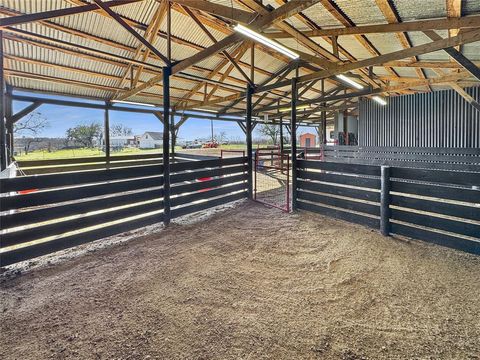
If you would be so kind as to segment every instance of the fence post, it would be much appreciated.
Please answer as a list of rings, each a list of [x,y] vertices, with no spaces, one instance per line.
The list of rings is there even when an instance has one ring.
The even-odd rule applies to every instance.
[[[298,91],[297,82],[297,78],[293,78],[291,84],[292,87],[291,94],[291,149],[292,187],[292,206],[291,208],[294,212],[297,208],[297,153],[296,155],[297,147],[296,139],[297,117],[297,101]]]
[[[164,225],[167,226],[170,222],[171,218],[170,203],[170,156],[169,152],[170,148],[170,131],[169,127],[170,111],[170,88],[169,90],[170,83],[171,67],[168,66],[163,68],[163,139],[163,168],[164,200]]]
[[[254,90],[251,85],[247,85],[246,96],[246,139],[247,147],[248,177],[248,195],[249,199],[253,199],[253,158],[252,154],[253,150],[252,145],[252,114],[253,108],[252,101],[252,97]]]
[[[390,203],[390,166],[381,166],[381,199],[380,213],[381,217],[380,222],[380,229],[383,236],[389,236],[390,232],[390,211],[389,207]]]

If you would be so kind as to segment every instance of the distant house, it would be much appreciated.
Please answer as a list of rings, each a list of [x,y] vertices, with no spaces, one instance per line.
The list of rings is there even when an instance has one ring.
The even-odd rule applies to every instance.
[[[134,136],[132,135],[130,136],[118,136],[110,137],[110,147],[116,149],[116,148],[121,149],[127,147],[136,147],[137,143]]]
[[[307,147],[315,147],[316,145],[316,136],[313,134],[309,133],[305,133],[305,134],[300,135],[300,147],[304,148]]]
[[[163,143],[163,133],[161,132],[154,132],[148,131],[150,132],[145,132],[140,138],[139,143],[139,147],[142,148],[151,148],[149,149],[157,148],[161,148]]]

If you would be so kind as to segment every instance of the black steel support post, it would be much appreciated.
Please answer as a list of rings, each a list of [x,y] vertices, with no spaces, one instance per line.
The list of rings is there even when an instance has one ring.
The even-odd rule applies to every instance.
[[[104,137],[105,149],[105,153],[107,168],[109,167],[110,161],[110,131],[109,112],[109,108],[111,105],[111,103],[107,101],[105,104],[106,104],[106,106],[104,114]]]
[[[389,236],[390,232],[390,211],[389,207],[390,203],[390,167],[386,166],[381,166],[381,205],[380,212],[381,216],[380,223],[380,229],[383,236]]]
[[[175,119],[175,115],[172,113],[170,116],[170,122],[171,142],[171,158],[173,162],[175,160],[175,156],[176,136]]]
[[[5,122],[5,85],[3,69],[3,33],[0,29],[0,171],[4,170],[7,166],[7,139],[6,135],[7,129]]]
[[[248,172],[247,170],[248,176],[248,195],[250,199],[253,199],[253,157],[252,150],[253,152],[252,141],[252,111],[253,113],[252,104],[252,96],[254,90],[252,86],[248,85],[246,95],[247,93],[246,100],[246,132],[247,152]]]
[[[166,227],[170,222],[171,217],[170,202],[170,156],[169,152],[170,148],[170,131],[169,127],[170,109],[170,85],[171,67],[164,67],[163,70],[163,127],[164,125],[163,134],[163,173],[164,195],[164,223]]]
[[[0,29],[0,171],[2,171],[6,168],[7,164],[6,134],[5,111],[5,97],[4,74],[4,63],[3,40],[3,33]]]
[[[5,115],[6,135],[7,157],[7,165],[13,162],[14,150],[14,123],[12,118],[13,112],[12,88],[10,85],[6,85],[5,108]]]
[[[297,155],[297,141],[296,137],[297,123],[297,101],[298,91],[297,82],[297,78],[293,78],[291,84],[292,88],[291,95],[291,156],[292,178],[292,211],[295,211],[297,208]]]
[[[280,138],[280,152],[283,156],[284,146],[283,129],[283,119],[281,116],[279,120],[280,124],[279,134]]]
[[[322,122],[322,142],[324,145],[327,144],[327,126],[326,121],[327,115],[326,117],[326,112],[325,108],[326,108],[326,102],[322,103],[322,108],[324,109],[321,114]],[[325,96],[325,81],[323,78],[321,82],[322,96]]]

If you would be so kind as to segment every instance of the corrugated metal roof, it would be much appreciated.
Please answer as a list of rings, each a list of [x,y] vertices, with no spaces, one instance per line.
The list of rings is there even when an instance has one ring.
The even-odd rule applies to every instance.
[[[17,41],[10,40],[7,29],[5,43],[7,74],[7,82],[19,88],[104,99],[109,99],[119,86],[128,87],[130,83],[127,62],[106,57],[103,61],[98,55],[85,56],[73,54],[71,50],[57,50],[44,47],[42,40],[24,40],[17,35]],[[61,18],[56,18],[40,23],[28,23],[15,27],[27,32],[70,43],[75,47],[82,46],[130,59],[141,43],[112,19],[101,12],[89,12]],[[212,45],[212,41],[191,17],[174,10],[172,16],[172,56],[173,60],[183,60]],[[375,0],[331,0],[354,24],[386,24],[385,17],[377,6]],[[413,0],[391,0],[402,21],[446,16],[445,0],[425,0],[420,3]],[[114,11],[127,19],[141,36],[151,22],[160,4],[157,0],[146,0],[115,7]],[[341,23],[330,14],[322,4],[318,3],[302,12],[304,19],[300,20],[296,15],[286,21],[300,31],[316,28],[342,27]],[[3,0],[0,12],[11,11],[27,14],[71,7],[71,0]],[[257,47],[255,55],[255,79],[258,84],[284,66],[285,62]],[[403,49],[395,34],[369,34],[365,36],[381,54]],[[338,43],[358,61],[373,56],[354,36],[339,36]],[[188,73],[203,77],[224,62],[224,56],[217,54],[206,59],[187,69]],[[171,83],[171,96],[179,99],[183,97],[195,86],[196,82],[173,77]],[[162,88],[160,84],[147,90],[145,94],[134,95],[131,100],[161,103]],[[292,49],[319,56],[314,51],[301,43],[298,39],[290,38],[277,40]],[[480,14],[480,0],[462,0],[462,15]],[[480,43],[472,43],[461,47],[464,54],[472,60],[480,60]],[[224,83],[245,87],[245,78],[234,68]],[[420,60],[450,60],[443,50],[418,56]],[[413,46],[431,42],[424,34],[417,32],[408,32]],[[223,30],[205,25],[218,42],[231,32],[227,25]],[[163,34],[153,41],[153,45],[164,55],[167,51],[167,43]],[[209,0],[214,3],[245,10],[246,8],[234,0]],[[415,68],[395,68],[399,76],[417,78]],[[248,49],[241,58],[244,72],[249,74],[250,51]],[[140,83],[147,81],[160,73],[146,69],[140,76]],[[331,52],[333,47],[323,38],[314,37],[314,42]],[[313,89],[305,93],[307,98],[318,97],[320,84],[316,84]],[[382,67],[375,65],[374,72],[381,77],[392,75]],[[160,67],[164,65],[162,61],[151,55],[146,61],[150,64]],[[228,96],[233,93],[220,87],[212,98]],[[276,8],[280,6],[277,0],[264,0],[262,4]],[[218,80],[229,65],[228,61],[213,79]],[[193,95],[191,99],[203,101],[202,89],[199,94]],[[236,44],[226,48],[227,52],[232,53],[240,45]],[[160,32],[166,33],[166,19],[160,26]],[[74,81],[91,84],[91,87],[75,85]],[[209,15],[203,14],[218,24],[221,20]],[[56,77],[65,81],[48,81],[48,77]],[[434,72],[426,70],[428,77],[437,77]],[[448,31],[438,31],[439,35],[447,37]],[[119,84],[124,74],[128,75],[126,80]],[[326,82],[326,90],[335,86]],[[312,72],[301,69],[300,74]],[[214,107],[219,108],[226,105],[222,103]],[[290,90],[288,86],[279,91]],[[268,30],[279,31],[273,27]],[[56,45],[68,49],[68,46]],[[341,54],[341,60],[347,59]]]

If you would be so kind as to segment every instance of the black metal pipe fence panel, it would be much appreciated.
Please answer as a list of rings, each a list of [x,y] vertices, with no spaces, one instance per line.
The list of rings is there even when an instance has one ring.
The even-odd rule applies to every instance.
[[[248,197],[248,169],[246,157],[236,157],[234,158],[224,158],[194,162],[177,163],[171,165],[171,215],[172,219],[185,215],[210,208],[244,198]]]
[[[40,175],[34,176],[25,176],[0,180],[1,191],[0,204],[1,239],[0,244],[0,265],[4,266],[106,237],[155,223],[163,221],[163,165],[149,165],[127,168]]]
[[[369,99],[361,99],[359,106],[359,145],[368,146],[418,147],[457,148],[480,148],[480,112],[467,102],[455,90],[445,90],[419,94],[390,97],[385,107]],[[473,87],[465,89],[476,101],[480,103],[480,87]]]
[[[163,210],[164,185],[163,176],[164,170],[162,164],[130,167],[27,176],[5,179],[0,179],[0,266],[5,266],[121,233],[164,221]],[[180,162],[171,165],[171,196],[172,218],[177,217],[247,197],[247,168],[246,157]]]
[[[298,208],[310,211],[379,229],[384,233],[401,235],[431,242],[480,255],[480,177],[478,173],[454,171],[390,167],[383,167],[389,171],[383,171],[381,166],[298,160]]]
[[[480,172],[480,148],[445,148],[395,147],[355,146],[346,146],[339,145],[335,146],[325,146],[314,148],[308,148],[300,149],[304,154],[306,160],[318,160],[336,162],[372,165],[385,165],[403,167],[468,171],[475,171]]]
[[[162,163],[162,153],[149,153],[147,154],[123,155],[114,155],[109,157],[103,156],[81,157],[76,158],[60,159],[34,160],[23,160],[17,161],[18,173],[24,175],[44,174],[66,172],[93,170],[100,170],[110,168],[115,168],[135,166],[153,165]]]

